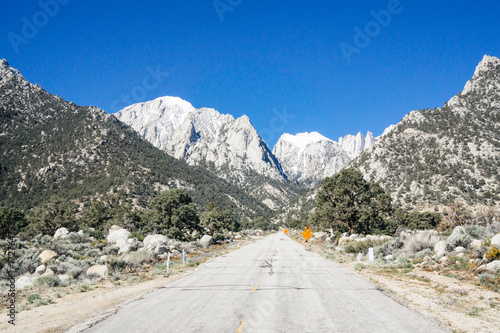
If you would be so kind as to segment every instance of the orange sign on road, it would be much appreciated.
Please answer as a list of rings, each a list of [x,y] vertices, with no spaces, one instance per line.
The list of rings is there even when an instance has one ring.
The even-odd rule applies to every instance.
[[[284,233],[287,234],[288,234],[288,229],[284,230]]]
[[[306,228],[306,229],[302,234],[306,241],[312,237],[313,237],[313,236],[310,230],[310,226],[309,228]]]

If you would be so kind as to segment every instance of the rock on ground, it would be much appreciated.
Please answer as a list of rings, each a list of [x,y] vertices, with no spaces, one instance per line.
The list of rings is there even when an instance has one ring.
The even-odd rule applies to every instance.
[[[46,266],[45,265],[41,265],[37,267],[35,271],[35,274],[39,274],[40,275],[44,273],[45,273],[46,269]]]
[[[33,285],[37,279],[37,277],[33,277],[23,276],[16,280],[15,285],[16,289],[22,289],[27,288],[33,286]]]
[[[54,239],[65,238],[69,233],[68,229],[67,229],[63,227],[58,229],[57,229],[54,235]]]
[[[86,276],[89,277],[96,276],[102,279],[108,278],[107,277],[108,273],[108,269],[106,265],[94,265],[87,269]]]
[[[447,248],[447,243],[444,241],[439,241],[434,247],[434,251],[435,253],[446,252]]]
[[[58,276],[60,280],[62,283],[66,283],[70,282],[72,278],[71,276],[66,274],[63,274]]]
[[[158,245],[168,245],[170,242],[169,238],[163,235],[156,234],[154,235],[149,235],[143,240],[144,248],[147,250],[151,251],[155,250]]]
[[[491,245],[497,247],[495,248],[500,249],[500,233],[492,237],[491,241]]]
[[[41,258],[41,263],[44,264],[48,262],[54,258],[58,256],[59,255],[55,252],[51,250],[44,250],[39,256],[40,260]]]
[[[470,248],[477,251],[481,251],[482,250],[484,246],[484,242],[481,240],[475,239],[477,240],[473,240],[470,244]]]
[[[127,230],[118,226],[114,225],[109,229],[109,233],[107,237],[107,240],[109,244],[116,244],[118,240],[123,238],[123,239],[127,240],[130,234],[131,233]]]
[[[199,243],[204,246],[208,246],[214,243],[213,242],[212,236],[208,235],[204,235],[200,240]]]
[[[44,273],[41,276],[41,277],[52,276],[55,274],[54,271],[49,268],[47,269],[46,269]]]

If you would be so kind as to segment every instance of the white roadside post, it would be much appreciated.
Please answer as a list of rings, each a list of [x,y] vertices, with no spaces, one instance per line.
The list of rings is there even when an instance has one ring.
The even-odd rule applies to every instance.
[[[183,260],[183,264],[186,265],[186,252],[184,248],[182,252]]]
[[[358,253],[356,260],[356,261],[360,261],[363,255],[362,253]]]
[[[369,260],[372,264],[374,261],[374,250],[373,248],[369,248],[368,254]]]
[[[167,274],[169,274],[170,258],[171,254],[172,253],[168,252],[167,261]]]

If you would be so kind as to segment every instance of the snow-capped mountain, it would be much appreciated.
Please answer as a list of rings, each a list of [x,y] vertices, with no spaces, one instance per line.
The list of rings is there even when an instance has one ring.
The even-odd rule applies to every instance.
[[[373,134],[368,130],[366,137],[359,133],[355,136],[350,134],[343,137],[340,137],[338,143],[351,159],[352,160],[358,156],[363,150],[368,148],[372,146],[375,141]]]
[[[196,109],[188,102],[176,97],[167,97],[156,98],[152,101],[132,105],[115,114],[117,118],[129,125],[155,146],[165,151],[172,156],[186,161],[191,165],[214,166],[216,170],[223,171],[220,175],[224,178],[236,176],[242,180],[244,175],[252,171],[277,180],[285,178],[279,163],[269,149],[267,145],[258,134],[246,115],[236,119],[228,114],[222,114],[213,109],[207,108]]]
[[[472,204],[499,205],[500,177],[498,171],[500,167],[500,58],[485,56],[476,68],[473,78],[467,82],[462,92],[450,99],[442,108],[428,109],[410,112],[396,125],[391,127],[377,140],[377,144],[364,152],[351,165],[362,171],[367,179],[377,181],[391,193],[395,201],[404,205],[429,207],[451,203],[457,198]]]
[[[360,152],[374,144],[374,138],[372,133],[368,131],[366,139],[360,132],[356,136],[348,135],[339,139],[339,143],[325,137],[316,131],[310,133],[300,133],[296,135],[291,135],[286,133],[282,135],[273,149],[273,153],[281,163],[284,172],[290,179],[306,185],[313,186],[318,185],[322,178],[332,176],[349,164]]]

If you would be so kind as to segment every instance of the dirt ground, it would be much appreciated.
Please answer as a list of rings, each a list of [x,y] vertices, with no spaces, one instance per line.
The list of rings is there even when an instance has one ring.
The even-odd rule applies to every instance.
[[[500,332],[500,294],[476,284],[476,278],[469,278],[448,272],[442,272],[426,271],[419,268],[415,268],[406,273],[396,270],[383,269],[363,261],[357,265],[353,254],[340,254],[320,244],[302,244],[313,251],[318,253],[348,269],[356,272],[376,284],[384,293],[411,309],[441,322],[450,328],[451,332],[465,332],[496,333]]]

